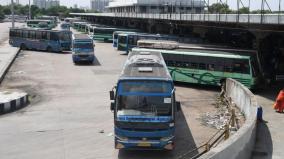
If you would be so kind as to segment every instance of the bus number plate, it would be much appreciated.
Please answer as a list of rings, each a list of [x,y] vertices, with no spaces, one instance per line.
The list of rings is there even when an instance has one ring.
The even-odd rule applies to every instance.
[[[143,143],[138,143],[138,145],[136,146],[143,147],[150,147],[151,145],[152,144],[145,142],[141,142]]]

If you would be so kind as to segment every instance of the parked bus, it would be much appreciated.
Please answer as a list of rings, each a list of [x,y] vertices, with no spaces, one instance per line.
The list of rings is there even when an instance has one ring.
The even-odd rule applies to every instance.
[[[217,86],[221,84],[226,78],[232,78],[238,81],[246,86],[251,89],[258,88],[260,84],[263,80],[262,76],[260,72],[261,68],[259,62],[256,51],[248,50],[225,49],[219,48],[188,47],[188,48],[170,50],[162,49],[138,48],[134,48],[133,51],[146,51],[161,52],[164,58],[174,82],[175,81],[208,85],[213,85]]]
[[[116,31],[124,31],[135,32],[139,30],[134,29],[118,28],[114,28],[102,26],[96,26],[98,27],[94,27],[93,35],[92,35],[94,40],[98,40],[108,42],[108,41],[112,41],[113,39],[113,33]]]
[[[78,21],[74,22],[73,22],[72,26],[74,26],[72,27],[78,31],[82,30],[81,29],[81,26],[84,24],[89,24],[87,22]]]
[[[176,111],[180,110],[180,103],[175,101],[175,91],[173,81],[167,69],[162,56],[159,52],[135,52],[130,53],[119,78],[117,84],[114,88],[115,90],[110,91],[110,99],[112,100],[111,109],[114,114],[114,123],[115,145],[115,149],[145,149],[168,150],[173,150],[175,137],[175,127]]]
[[[42,29],[47,29],[52,30],[50,29],[54,28],[54,25],[51,20],[27,20],[27,26],[31,28]]]
[[[92,63],[93,63],[94,59],[94,48],[93,41],[88,35],[84,34],[74,34],[72,38],[72,55],[73,61],[75,64],[82,61],[86,61]]]
[[[60,26],[62,30],[70,30],[70,28],[71,24],[69,23],[63,22],[63,24],[62,22]]]
[[[123,33],[118,35],[118,45],[117,49],[121,51],[125,51],[127,54],[133,48],[137,46],[137,41],[140,40],[144,39],[157,40],[163,40],[178,41],[178,37],[174,36],[166,35],[155,34],[151,34],[135,33],[136,34],[130,33]]]
[[[51,21],[52,26],[53,24],[52,28],[55,28],[57,26],[57,22],[58,20],[56,16],[40,16],[35,19],[40,20],[47,20]]]
[[[23,28],[10,28],[10,37],[9,41],[10,45],[14,46],[15,47],[19,47],[22,49],[46,50],[49,52],[60,52],[66,50],[70,50],[71,46],[71,38],[72,32],[65,30],[42,30]]]
[[[121,34],[125,33],[128,34],[134,34],[137,32],[133,32],[121,31],[117,31],[113,32],[113,47],[117,48],[118,46],[117,42],[118,44],[118,35]]]

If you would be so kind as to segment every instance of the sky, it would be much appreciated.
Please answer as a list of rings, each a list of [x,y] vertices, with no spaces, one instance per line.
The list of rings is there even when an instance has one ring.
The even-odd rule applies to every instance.
[[[82,6],[83,7],[90,7],[90,0],[60,0],[60,5],[66,5],[64,6],[73,7],[75,3],[76,5],[77,3],[78,7]],[[281,1],[281,7],[284,12],[284,0],[267,0],[268,4],[269,4],[271,9],[274,10],[278,10],[279,6],[279,1]],[[251,9],[253,10],[260,9],[261,7],[261,0],[250,0],[251,2]],[[237,0],[227,0],[230,7],[230,8],[234,9],[237,8]],[[8,4],[12,1],[10,0],[0,0],[0,4],[3,5]],[[28,4],[28,1],[30,0],[19,0],[21,4]],[[248,4],[249,0],[240,0],[245,4],[243,5],[248,6]],[[219,0],[209,0],[210,4],[218,2]],[[226,0],[222,0],[224,3]],[[31,4],[33,1],[34,0],[31,0]],[[173,0],[174,3],[175,0]],[[176,0],[177,2],[179,1],[177,0]],[[13,0],[15,1],[17,0]]]

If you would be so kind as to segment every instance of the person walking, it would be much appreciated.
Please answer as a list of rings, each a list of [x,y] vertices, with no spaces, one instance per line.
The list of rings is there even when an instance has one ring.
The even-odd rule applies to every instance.
[[[278,112],[283,113],[284,107],[284,88],[282,88],[282,89],[279,93],[277,97],[276,101],[274,105],[274,109]]]

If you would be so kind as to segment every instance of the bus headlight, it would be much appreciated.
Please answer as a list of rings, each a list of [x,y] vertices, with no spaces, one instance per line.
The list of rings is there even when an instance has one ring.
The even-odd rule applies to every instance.
[[[115,137],[119,140],[123,141],[127,141],[129,139],[126,137],[124,137],[116,135]]]
[[[167,137],[164,137],[159,140],[163,141],[168,141],[173,139],[174,137],[175,136],[171,136]]]
[[[169,127],[174,127],[175,124],[173,123],[169,123]]]

